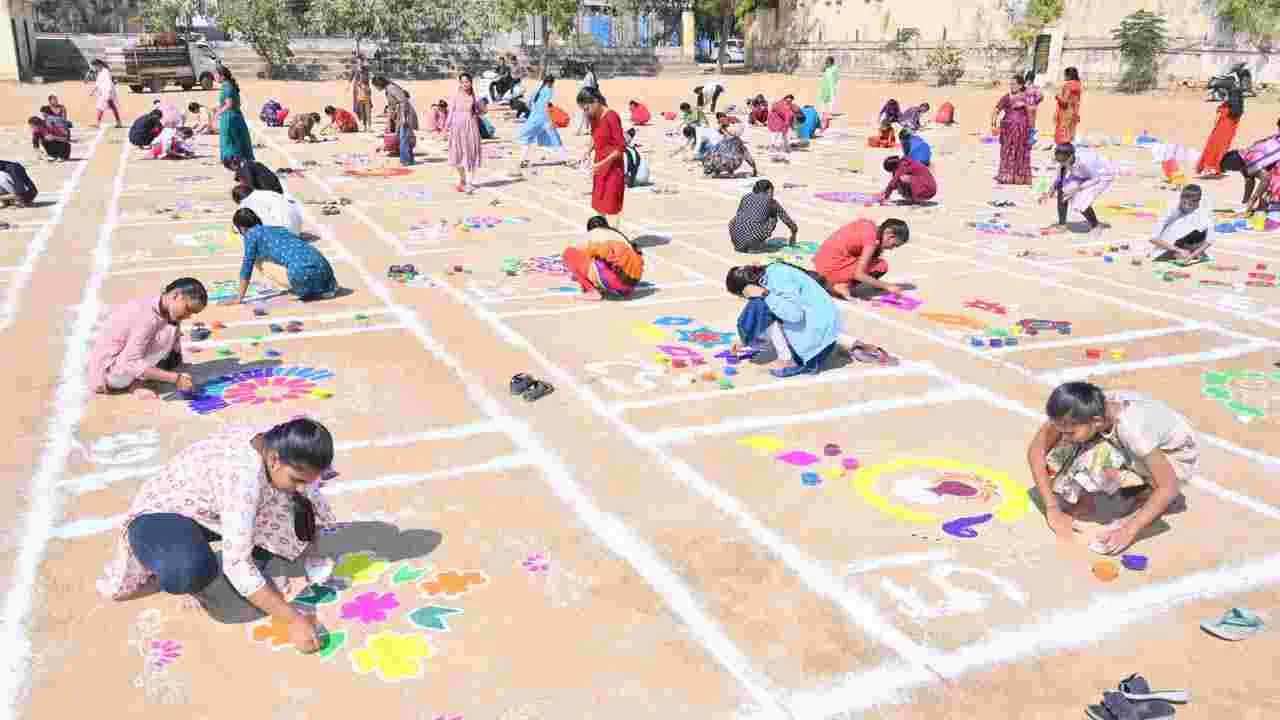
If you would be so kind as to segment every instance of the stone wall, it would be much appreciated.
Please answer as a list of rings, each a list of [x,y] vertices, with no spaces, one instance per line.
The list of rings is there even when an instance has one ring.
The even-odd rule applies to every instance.
[[[272,68],[247,45],[231,42],[213,42],[209,43],[237,77],[267,77],[292,80],[329,80],[347,76],[355,42],[338,39],[300,39],[291,42],[292,57],[285,63]],[[452,77],[463,71],[479,74],[492,68],[499,53],[512,51],[473,44],[432,44],[426,46],[427,58],[416,65],[389,53],[373,62],[375,71],[392,78],[413,79],[438,79]],[[553,47],[547,61],[554,73],[566,58],[593,64],[601,76],[653,76],[665,69],[689,69],[678,48],[624,48],[576,49]],[[42,72],[50,78],[82,77],[88,69],[91,60],[104,54],[108,48],[123,46],[135,38],[127,35],[42,35],[39,39],[39,53]],[[513,50],[538,74],[543,56],[540,47]],[[360,48],[367,57],[372,57],[378,46],[364,42]]]

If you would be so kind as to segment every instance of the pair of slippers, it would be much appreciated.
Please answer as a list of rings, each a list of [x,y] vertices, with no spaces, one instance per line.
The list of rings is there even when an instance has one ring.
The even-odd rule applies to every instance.
[[[524,373],[520,373],[512,377],[509,388],[512,395],[518,395],[531,402],[539,399],[554,392],[554,386]]]
[[[887,366],[895,366],[899,364],[899,360],[891,356],[881,347],[859,342],[850,347],[849,352],[851,357],[857,362]]]
[[[1184,690],[1177,690],[1153,692],[1145,678],[1138,674],[1133,674],[1119,683],[1118,691],[1108,691],[1103,693],[1102,703],[1086,706],[1086,716],[1092,720],[1169,720],[1176,714],[1172,703],[1184,704],[1190,702],[1190,694]]]
[[[1240,641],[1252,636],[1262,630],[1265,626],[1264,621],[1251,611],[1245,608],[1230,608],[1220,619],[1203,621],[1200,626],[1204,631],[1218,638],[1230,641]]]
[[[409,275],[413,275],[417,273],[415,266],[412,264],[407,264],[405,265],[391,265],[388,269],[388,276],[400,275],[402,274]]]

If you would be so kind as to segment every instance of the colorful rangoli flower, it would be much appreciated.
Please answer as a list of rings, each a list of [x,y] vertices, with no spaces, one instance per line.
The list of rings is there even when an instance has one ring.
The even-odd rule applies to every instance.
[[[151,669],[157,670],[174,662],[182,655],[183,647],[179,641],[171,640],[152,640],[148,651],[146,663]]]
[[[390,611],[397,608],[401,605],[393,592],[381,593],[369,592],[359,595],[351,601],[343,604],[341,608],[341,618],[346,619],[353,619],[367,625],[385,621]]]
[[[360,674],[376,673],[379,678],[385,682],[394,682],[421,677],[425,669],[424,660],[433,654],[433,649],[424,635],[408,635],[387,631],[375,634],[369,637],[364,648],[354,650],[350,653],[354,671]]]
[[[348,554],[342,557],[332,571],[333,577],[346,578],[353,585],[364,585],[376,582],[390,565],[387,561],[377,560],[373,553],[366,552]]]
[[[528,571],[532,573],[541,573],[547,571],[549,567],[549,559],[542,553],[533,553],[522,562],[522,566]]]
[[[735,333],[723,333],[704,326],[693,330],[676,330],[679,341],[699,345],[705,349],[709,349],[719,345],[727,345],[732,343],[735,337]]]

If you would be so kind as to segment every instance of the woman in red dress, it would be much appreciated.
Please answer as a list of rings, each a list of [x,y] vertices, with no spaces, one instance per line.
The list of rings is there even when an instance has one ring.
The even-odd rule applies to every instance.
[[[1203,176],[1214,177],[1222,176],[1221,162],[1224,155],[1231,149],[1244,109],[1243,94],[1236,89],[1228,92],[1228,99],[1217,108],[1217,120],[1197,165],[1197,172]]]
[[[592,204],[594,210],[607,218],[609,226],[615,229],[619,228],[625,185],[625,170],[624,163],[625,141],[619,114],[608,107],[599,91],[593,87],[583,87],[577,97],[577,103],[590,121],[592,132],[592,145],[583,161],[590,160],[591,150],[594,150]]]

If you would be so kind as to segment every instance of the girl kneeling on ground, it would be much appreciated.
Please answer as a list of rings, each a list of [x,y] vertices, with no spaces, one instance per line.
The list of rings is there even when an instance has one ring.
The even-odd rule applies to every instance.
[[[138,599],[161,591],[176,595],[191,595],[206,608],[213,595],[209,587],[224,574],[231,587],[251,604],[286,627],[293,647],[306,654],[322,647],[314,616],[296,609],[265,572],[272,557],[294,562],[312,556],[319,529],[337,525],[337,519],[320,490],[321,479],[333,463],[333,438],[325,426],[309,418],[297,418],[270,428],[231,426],[181,451],[161,472],[145,482],[131,504],[116,541],[114,557],[96,584],[101,597],[117,601]],[[210,546],[220,542],[221,562]]]
[[[233,215],[233,224],[244,239],[244,253],[240,275],[240,286],[236,298],[224,304],[237,304],[243,301],[255,268],[259,269],[277,285],[285,287],[300,300],[306,301],[333,296],[337,290],[337,283],[330,263],[316,248],[285,227],[263,225],[258,215],[252,209],[240,208]]]
[[[570,247],[563,252],[563,261],[581,287],[586,299],[601,300],[607,295],[625,298],[630,296],[640,281],[644,268],[644,258],[641,250],[620,231],[610,226],[605,216],[595,215],[587,223],[588,239],[584,248]]]
[[[779,262],[767,266],[755,265],[732,267],[726,277],[726,288],[732,294],[749,300],[739,318],[738,327],[742,345],[749,346],[771,343],[777,359],[770,374],[782,378],[803,374],[817,374],[836,348],[840,330],[840,314],[827,290],[814,275],[796,266]],[[735,345],[735,352],[742,348]]]
[[[1133,391],[1105,391],[1087,382],[1068,382],[1054,389],[1046,404],[1047,421],[1032,439],[1027,456],[1035,484],[1045,503],[1047,523],[1060,540],[1070,540],[1080,529],[1076,521],[1092,518],[1104,520],[1096,504],[1104,496],[1118,496],[1128,506],[1120,509],[1123,516],[1105,525],[1090,547],[1097,551],[1116,555],[1130,546],[1145,529],[1165,514],[1186,509],[1180,487],[1197,473],[1200,443],[1188,420],[1164,403]]]
[[[183,364],[180,339],[182,321],[204,310],[208,301],[207,290],[199,280],[187,277],[172,281],[159,296],[149,295],[115,307],[104,323],[95,341],[89,363],[89,385],[97,394],[128,391],[155,396],[154,390],[144,387],[144,382],[173,384],[178,390],[190,392],[194,387],[191,375],[177,371]]]

